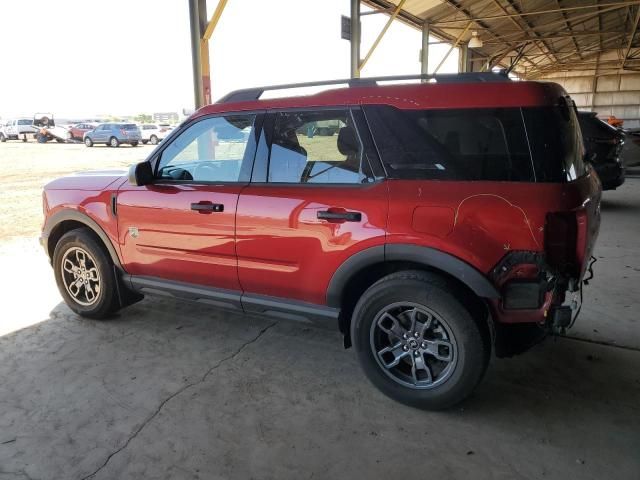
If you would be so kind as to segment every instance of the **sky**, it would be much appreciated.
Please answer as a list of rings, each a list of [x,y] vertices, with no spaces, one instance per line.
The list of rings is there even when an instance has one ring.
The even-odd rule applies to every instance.
[[[25,0],[17,1],[3,0],[0,17],[0,45],[4,45],[0,66],[0,117],[23,115],[30,116],[37,112],[51,112],[57,117],[90,117],[103,114],[124,115],[193,109],[188,0]],[[265,85],[349,77],[349,42],[340,38],[340,15],[349,15],[349,0],[228,0],[227,6],[210,42],[210,57],[213,100],[234,89]],[[420,31],[395,21],[362,72],[362,76],[420,73],[419,53],[421,40]],[[383,14],[362,16],[362,41],[361,52],[362,58],[389,17]],[[434,68],[449,48],[444,45],[433,45],[430,51],[430,70]],[[457,51],[453,51],[439,72],[444,73],[457,71]],[[214,10],[218,0],[208,0],[209,16]]]

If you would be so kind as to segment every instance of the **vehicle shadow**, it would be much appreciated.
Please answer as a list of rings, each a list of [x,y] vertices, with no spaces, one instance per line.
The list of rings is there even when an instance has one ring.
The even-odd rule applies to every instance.
[[[95,470],[115,447],[97,448],[91,445],[124,445],[130,435],[153,418],[149,441],[163,451],[154,456],[165,467],[172,462],[172,447],[153,439],[166,438],[188,450],[202,448],[199,442],[221,428],[226,432],[222,445],[213,440],[204,458],[215,464],[216,447],[241,465],[252,442],[316,446],[310,466],[319,470],[331,457],[348,469],[353,445],[376,452],[376,458],[393,464],[401,444],[418,456],[440,455],[440,449],[450,452],[437,458],[454,471],[462,465],[480,469],[476,463],[525,464],[538,454],[570,460],[556,471],[569,473],[577,459],[588,459],[591,476],[603,475],[615,460],[621,472],[640,471],[640,460],[636,456],[640,442],[640,352],[566,339],[550,339],[524,355],[510,359],[492,361],[484,381],[467,401],[445,412],[427,412],[406,407],[381,395],[363,376],[353,351],[343,349],[340,334],[299,323],[218,312],[202,305],[178,302],[170,299],[146,299],[104,322],[90,321],[76,316],[62,303],[55,307],[46,321],[0,338],[0,376],[3,380],[0,442],[11,442],[0,450],[0,463],[9,470],[28,458],[31,478],[42,478],[51,457],[60,459],[46,478],[80,478]],[[271,460],[301,467],[306,460],[280,451]],[[432,443],[406,441],[411,433]],[[51,441],[51,438],[74,438],[74,443]],[[384,450],[374,447],[381,439],[387,442]]]
[[[631,203],[619,201],[615,201],[610,199],[601,199],[601,210],[605,212],[612,212],[617,211],[621,212],[626,211],[637,210],[638,206]]]

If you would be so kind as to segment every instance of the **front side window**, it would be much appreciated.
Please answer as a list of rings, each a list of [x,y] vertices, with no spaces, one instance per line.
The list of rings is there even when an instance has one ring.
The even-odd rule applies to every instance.
[[[209,118],[193,124],[172,141],[163,151],[157,169],[157,178],[168,180],[207,182],[232,182],[245,181],[249,178],[255,149],[255,143],[253,134],[255,115],[248,114]]]
[[[371,106],[363,108],[389,178],[404,179],[478,180],[489,181],[536,181],[520,109],[467,109],[445,110],[402,110],[387,106]]]
[[[349,184],[368,183],[371,179],[371,174],[367,164],[363,160],[363,148],[350,112],[346,110],[333,110],[310,112],[283,112],[276,114],[273,137],[269,160],[268,181],[272,183]]]

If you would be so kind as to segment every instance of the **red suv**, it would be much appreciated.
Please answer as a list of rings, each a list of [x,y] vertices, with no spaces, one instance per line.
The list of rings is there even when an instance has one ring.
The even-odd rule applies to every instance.
[[[240,90],[200,110],[173,132],[144,162],[132,167],[128,177],[107,172],[61,178],[45,186],[42,243],[52,261],[58,286],[69,307],[82,316],[102,319],[147,294],[171,295],[230,310],[334,325],[343,334],[345,346],[353,345],[366,375],[384,393],[406,404],[433,409],[449,407],[469,395],[484,375],[493,348],[499,357],[521,352],[549,332],[565,330],[575,318],[580,289],[599,228],[601,186],[596,174],[584,160],[583,144],[573,102],[557,84],[515,81],[490,73],[438,77],[429,83],[380,85],[373,79],[352,80],[348,86],[308,96],[260,100],[266,88]]]

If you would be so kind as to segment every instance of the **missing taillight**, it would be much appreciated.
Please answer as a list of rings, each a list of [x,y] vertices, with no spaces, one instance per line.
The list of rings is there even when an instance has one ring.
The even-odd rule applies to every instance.
[[[545,235],[545,250],[547,263],[561,272],[573,275],[578,274],[578,262],[576,249],[578,236],[578,225],[576,213],[572,212],[558,212],[556,213],[549,213],[546,218]]]

